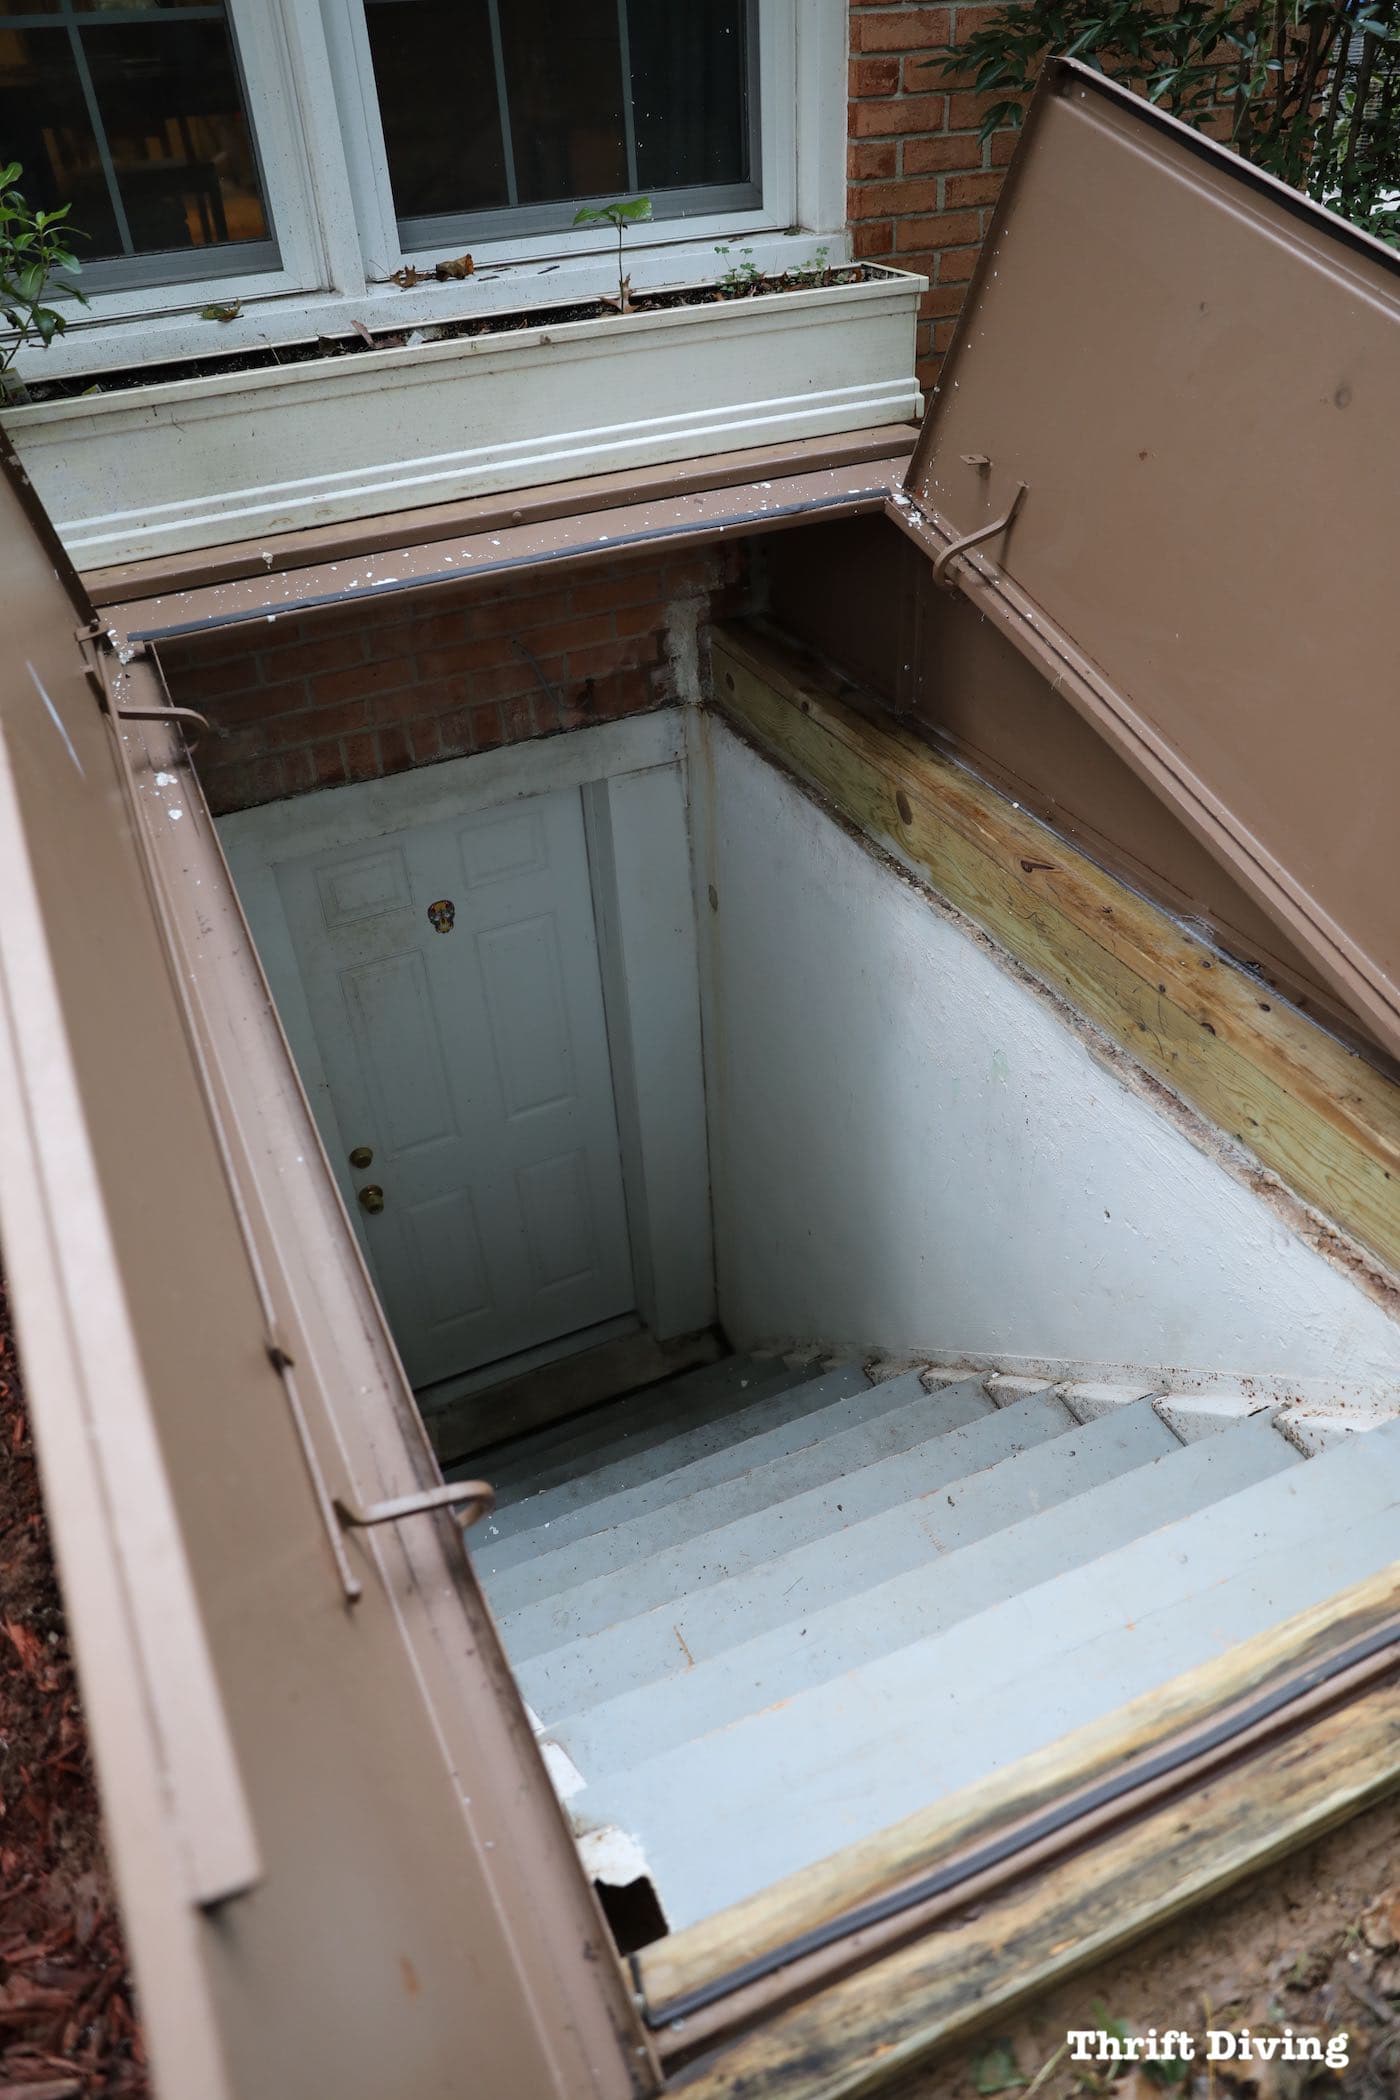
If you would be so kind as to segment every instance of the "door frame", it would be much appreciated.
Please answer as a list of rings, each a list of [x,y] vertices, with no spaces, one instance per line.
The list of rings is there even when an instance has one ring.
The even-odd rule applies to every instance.
[[[638,1318],[660,1340],[695,1332],[715,1320],[715,1292],[697,941],[690,858],[685,738],[679,711],[667,710],[263,805],[218,819],[218,832],[292,1051],[319,1125],[341,1136],[278,886],[277,870],[284,861],[567,789],[581,790]],[[366,1247],[343,1141],[330,1147],[330,1165],[361,1247]]]

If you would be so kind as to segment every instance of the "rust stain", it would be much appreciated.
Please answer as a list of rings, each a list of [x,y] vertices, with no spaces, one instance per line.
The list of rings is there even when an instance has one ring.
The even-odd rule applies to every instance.
[[[405,1955],[401,1955],[398,1960],[404,1989],[407,1996],[414,1999],[421,1994],[421,1984],[414,1963]]]
[[[688,1667],[694,1668],[694,1658],[677,1625],[673,1625],[673,1632],[686,1659]]]

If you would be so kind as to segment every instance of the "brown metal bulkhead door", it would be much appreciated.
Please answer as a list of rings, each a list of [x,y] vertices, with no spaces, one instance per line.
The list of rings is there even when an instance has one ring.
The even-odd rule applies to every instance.
[[[1383,1043],[1400,1051],[1400,916],[1395,907],[1400,714],[1392,617],[1400,531],[1400,256],[1088,69],[1060,60],[1042,81],[909,473],[901,521],[935,555],[1015,512],[1012,523],[946,563],[946,575],[999,623],[1231,869]]]
[[[437,1479],[325,1164],[159,676],[83,632],[92,611],[13,460],[6,456],[0,507],[0,1223],[48,1509],[155,2075],[162,2100],[618,2099],[654,2087],[653,2063],[456,1533],[439,1512],[348,1530],[334,1510],[428,1491]]]

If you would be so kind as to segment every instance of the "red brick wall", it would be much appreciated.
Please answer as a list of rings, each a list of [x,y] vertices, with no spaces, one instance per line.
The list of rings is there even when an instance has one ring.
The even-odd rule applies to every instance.
[[[672,703],[678,697],[668,633],[698,620],[702,654],[709,619],[742,606],[743,553],[736,548],[533,573],[492,590],[468,586],[382,600],[371,607],[329,610],[161,647],[161,659],[175,702],[199,708],[215,727],[195,754],[205,789],[216,815],[317,788],[362,780]]]
[[[919,376],[927,388],[948,344],[1016,135],[1000,131],[983,144],[977,130],[989,98],[946,88],[940,54],[949,43],[958,44],[993,10],[987,6],[918,4],[918,0],[850,0],[850,85],[848,168],[848,208],[855,256],[920,271],[931,279],[919,328]]]

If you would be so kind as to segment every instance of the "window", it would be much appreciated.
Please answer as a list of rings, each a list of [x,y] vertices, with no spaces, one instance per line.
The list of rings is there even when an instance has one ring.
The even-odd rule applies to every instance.
[[[70,205],[87,287],[94,290],[278,267],[279,257],[237,56],[223,0],[0,0],[0,140],[4,157],[21,161],[26,195],[40,208]]]
[[[845,0],[353,0],[0,0],[0,160],[20,160],[26,194],[41,208],[70,203],[89,301],[50,349],[21,352],[25,375],[68,377],[114,365],[177,362],[209,354],[213,317],[223,353],[367,327],[426,327],[461,310],[461,284],[435,280],[432,266],[470,247],[476,260],[472,307],[485,314],[588,300],[615,283],[616,248],[608,229],[574,229],[578,206],[630,194],[651,197],[654,221],[633,227],[626,244],[634,285],[647,289],[715,274],[717,246],[748,243],[758,268],[781,271],[844,239]]]
[[[758,205],[757,0],[570,0],[365,0],[369,42],[397,225],[405,250],[505,232],[542,233],[569,225],[580,202],[631,193],[651,195],[655,216],[671,218]]]

